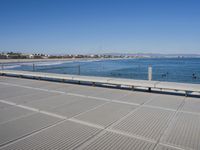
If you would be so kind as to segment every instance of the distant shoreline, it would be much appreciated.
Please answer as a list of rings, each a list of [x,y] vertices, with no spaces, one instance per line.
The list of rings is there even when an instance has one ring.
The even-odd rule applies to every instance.
[[[169,58],[173,59],[177,59],[177,57],[155,57],[147,58],[149,57],[145,57],[141,58],[53,58],[49,59],[51,58],[39,59],[0,59],[0,64],[13,63],[26,63],[41,62],[45,62],[60,61],[80,61],[95,60],[112,60],[127,59],[171,59]],[[184,57],[179,59],[190,58],[197,58],[199,59],[200,57]]]
[[[43,62],[58,61],[69,61],[84,60],[95,60],[96,58],[91,59],[93,58],[59,58],[61,59],[57,58],[55,59],[0,59],[0,63],[2,64],[7,63],[24,63],[31,62],[29,63],[34,62]]]
[[[95,60],[93,61],[98,60],[113,60],[124,59],[128,59],[126,58],[57,58],[53,59],[55,58],[51,59],[48,58],[44,59],[0,59],[0,64],[13,63],[26,63],[41,62],[46,62],[61,61],[82,61]]]

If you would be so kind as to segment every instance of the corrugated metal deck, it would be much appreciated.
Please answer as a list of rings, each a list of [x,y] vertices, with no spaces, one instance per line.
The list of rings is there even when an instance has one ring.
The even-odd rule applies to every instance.
[[[112,128],[115,130],[119,130],[120,131],[125,132],[128,134],[130,134],[143,137],[154,141],[159,140],[160,136],[161,137],[174,113],[174,112],[171,111],[154,108],[142,107],[130,115],[126,118],[122,120]]]
[[[186,98],[185,102],[181,110],[184,111],[188,112],[199,113],[200,115],[200,99],[198,98]]]
[[[31,134],[32,133],[54,124],[61,120],[61,119],[54,117],[38,113],[28,116],[22,117],[18,119],[4,123],[5,124],[0,124],[0,131],[1,135],[0,138],[0,145],[3,145],[27,135]]]
[[[158,150],[183,150],[181,149],[172,147],[161,145],[159,144],[157,148],[155,149]]]
[[[32,92],[34,91],[30,89],[26,89],[21,87],[11,86],[13,87],[0,88],[0,94],[1,92],[0,99],[3,99],[10,98],[22,95],[27,95]]]
[[[0,110],[3,109],[8,108],[13,106],[5,103],[0,102]]]
[[[68,121],[66,121],[62,123],[55,126],[42,131],[37,134],[35,134],[31,136],[4,148],[2,149],[6,150],[10,150],[12,149],[19,150],[41,150],[48,149],[57,150],[55,149],[64,150],[70,150],[75,148],[94,136],[99,132],[102,130],[95,128]]]
[[[122,90],[62,83],[27,79],[22,79],[11,77],[0,77],[0,149],[9,150],[31,150],[56,149],[101,150],[155,150],[200,150],[200,98],[191,98],[182,96],[168,95],[153,93]]]
[[[59,107],[59,106],[68,105],[72,103],[76,103],[74,102],[79,101],[83,98],[79,97],[71,96],[66,94],[62,94],[62,95],[51,97],[45,98],[40,100],[34,101],[29,102],[24,104],[25,106],[32,107],[37,109],[46,111]]]
[[[155,143],[144,141],[137,139],[126,136],[125,136],[111,132],[107,132],[105,133],[90,143],[85,147],[82,149],[87,150],[96,150],[94,149],[103,150],[119,150],[117,149],[124,150],[153,150],[155,146]]]
[[[176,96],[172,95],[159,95],[154,98],[153,99],[153,100],[145,104],[147,105],[160,107],[167,108],[175,110],[179,110],[178,109],[180,106],[184,101],[185,97]]]
[[[75,118],[79,120],[85,121],[91,123],[92,123],[105,127],[109,126],[109,125],[118,120],[127,114],[131,111],[136,108],[136,106],[124,104],[116,103],[106,103],[106,104],[102,106],[82,114],[76,117]]]
[[[149,93],[145,92],[132,92],[132,93],[123,97],[118,99],[120,101],[122,101],[135,104],[141,104],[139,105],[143,104],[148,101],[154,98],[156,95],[154,94]]]
[[[200,116],[188,113],[183,113],[179,112],[176,116],[176,119],[169,129],[167,131],[165,135],[161,140],[164,143],[168,143],[166,144],[172,145],[183,148],[184,149],[192,149],[199,150],[200,148]]]
[[[8,107],[4,109],[0,109],[0,124],[1,124],[8,121],[15,119],[19,117],[28,115],[29,114],[34,112],[32,111],[18,107]]]
[[[34,91],[31,91],[31,92],[24,95],[21,95],[21,94],[17,96],[13,97],[10,97],[4,98],[4,100],[18,104],[24,104],[32,102],[41,101],[42,99],[53,98],[56,96],[61,95],[60,93],[55,93],[44,91],[35,90],[37,91],[32,90]]]
[[[63,105],[63,106],[58,107],[54,109],[51,109],[50,112],[63,116],[67,116],[65,117],[69,118],[79,114],[94,108],[105,103],[105,101],[98,100],[89,98],[84,98],[83,96],[82,100],[73,102],[73,103]]]

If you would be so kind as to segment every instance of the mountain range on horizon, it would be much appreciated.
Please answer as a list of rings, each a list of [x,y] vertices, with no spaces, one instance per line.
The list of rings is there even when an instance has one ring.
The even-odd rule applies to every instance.
[[[103,53],[106,55],[121,56],[134,56],[143,57],[141,56],[146,57],[198,57],[199,59],[200,55],[200,54],[188,54],[190,53],[186,54],[184,53],[170,54],[154,53]]]

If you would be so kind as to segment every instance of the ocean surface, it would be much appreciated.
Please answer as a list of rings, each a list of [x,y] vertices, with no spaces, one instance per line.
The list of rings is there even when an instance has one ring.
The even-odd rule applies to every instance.
[[[200,58],[157,58],[153,59],[153,58],[149,59],[145,58],[146,59],[126,59],[104,60],[73,61],[61,62],[63,61],[57,62],[39,62],[35,63],[34,71],[43,72],[47,72],[63,74],[76,74],[91,76],[113,77],[120,78],[139,79],[144,80],[148,80],[148,66],[151,65],[153,70],[153,80],[161,81],[178,82],[187,83],[191,83],[200,84]],[[33,71],[33,67],[32,63],[24,63],[20,64],[10,64],[4,67],[8,69],[22,70],[26,70]]]

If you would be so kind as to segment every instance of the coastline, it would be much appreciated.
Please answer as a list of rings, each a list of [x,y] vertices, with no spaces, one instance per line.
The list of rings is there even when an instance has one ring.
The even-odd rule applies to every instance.
[[[125,59],[129,59],[127,58],[58,58],[54,59],[0,59],[0,64],[13,63],[24,63],[39,62],[45,62],[60,61],[89,61],[104,60],[114,60]],[[132,59],[134,59],[133,57]]]
[[[81,58],[66,58],[62,59],[63,58],[59,59],[0,59],[0,63],[2,64],[9,63],[25,63],[29,62],[27,63],[31,62],[29,63],[34,62],[43,62],[58,61],[67,61],[82,60],[89,60],[91,59]]]

